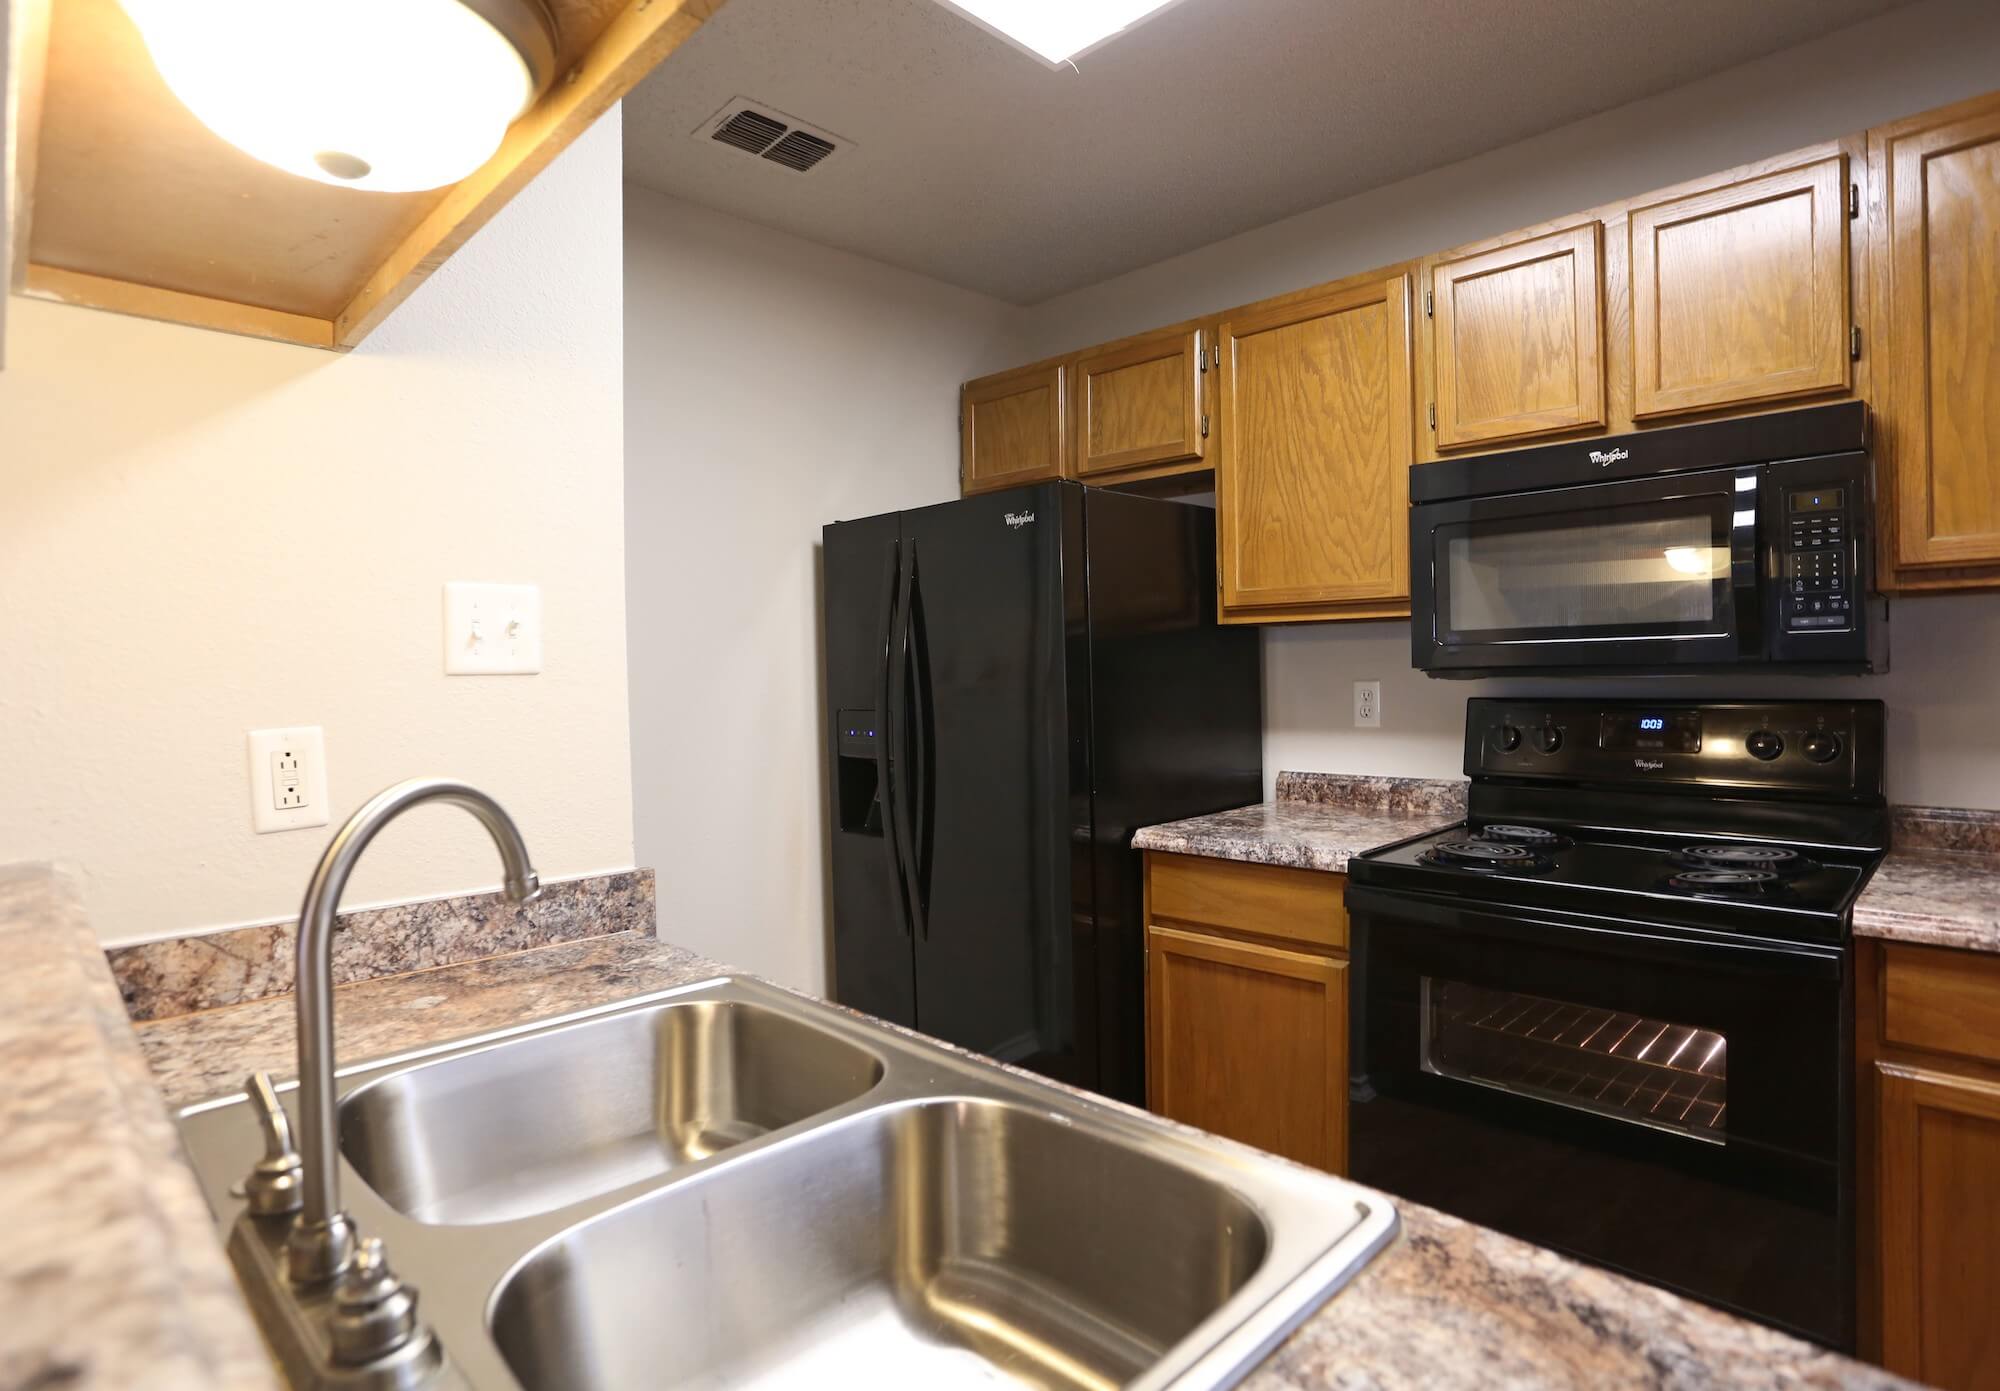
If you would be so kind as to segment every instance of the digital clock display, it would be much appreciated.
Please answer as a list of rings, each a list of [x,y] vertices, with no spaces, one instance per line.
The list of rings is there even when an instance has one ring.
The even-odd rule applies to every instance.
[[[1599,745],[1606,751],[1640,754],[1698,754],[1702,751],[1703,728],[1701,711],[1668,709],[1655,714],[1615,709],[1605,711],[1601,719]]]

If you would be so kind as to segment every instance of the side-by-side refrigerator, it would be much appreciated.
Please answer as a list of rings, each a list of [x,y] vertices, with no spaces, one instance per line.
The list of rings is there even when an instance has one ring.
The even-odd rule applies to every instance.
[[[1261,796],[1261,663],[1256,629],[1217,625],[1214,513],[1199,506],[1054,482],[826,526],[823,537],[826,711],[832,804],[833,996],[842,1003],[1068,1082],[1142,1102],[1144,942],[1139,857],[1129,846],[1136,827],[1256,802]]]

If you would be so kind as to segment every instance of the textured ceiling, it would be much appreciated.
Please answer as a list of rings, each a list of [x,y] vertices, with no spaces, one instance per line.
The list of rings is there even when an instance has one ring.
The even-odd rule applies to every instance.
[[[1889,0],[1185,0],[1069,68],[1053,71],[931,0],[732,0],[624,103],[627,177],[640,185],[1026,305],[1256,226],[1506,144],[1830,31],[1901,3]],[[805,176],[690,134],[739,93],[854,143]]]

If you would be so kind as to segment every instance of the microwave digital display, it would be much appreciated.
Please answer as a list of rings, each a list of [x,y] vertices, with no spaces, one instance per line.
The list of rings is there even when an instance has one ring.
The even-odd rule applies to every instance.
[[[1702,749],[1703,723],[1700,710],[1658,710],[1650,712],[1607,711],[1600,718],[1600,747],[1609,752],[1698,754]]]

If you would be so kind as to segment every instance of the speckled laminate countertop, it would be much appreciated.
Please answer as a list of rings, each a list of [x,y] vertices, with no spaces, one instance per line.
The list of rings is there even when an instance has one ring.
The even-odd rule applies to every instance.
[[[1909,1383],[1805,1343],[1416,1205],[1394,1199],[1403,1220],[1402,1235],[1248,1378],[1250,1391],[1320,1388],[1502,1391],[1506,1388],[1897,1388]],[[358,1058],[505,1026],[726,974],[717,964],[637,933],[621,933],[406,976],[356,983],[335,991],[341,1056]],[[291,1002],[273,999],[139,1025],[139,1042],[169,1100],[178,1105],[236,1089],[247,1071],[264,1066],[289,1075],[292,1057]]]
[[[279,1385],[229,1269],[204,1200],[180,1159],[177,1135],[140,1052],[102,949],[67,878],[43,865],[15,865],[0,873],[0,1122],[0,1387],[8,1391],[103,1391],[139,1387],[274,1391]]]
[[[1465,783],[1434,780],[1281,772],[1273,801],[1143,828],[1135,834],[1134,848],[1332,872],[1344,872],[1351,858],[1373,848],[1449,825],[1465,815]]]
[[[1878,867],[1855,904],[1852,921],[1855,935],[2000,954],[2000,812],[1916,807],[1893,808],[1892,852]]]

